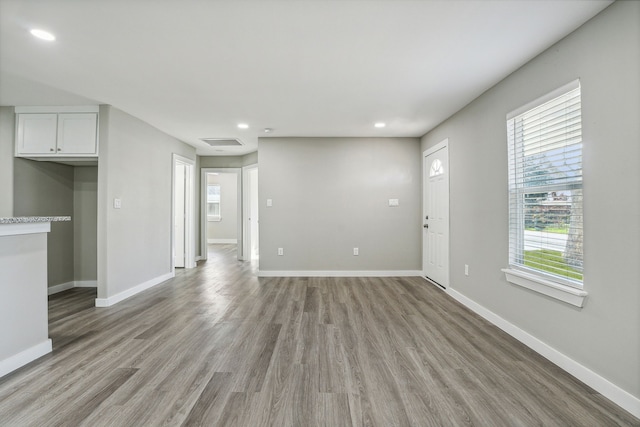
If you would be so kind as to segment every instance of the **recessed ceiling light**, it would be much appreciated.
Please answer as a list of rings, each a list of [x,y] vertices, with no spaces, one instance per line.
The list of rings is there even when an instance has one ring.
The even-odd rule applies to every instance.
[[[56,37],[52,34],[46,31],[38,29],[32,29],[30,32],[32,35],[40,39],[48,41],[54,41]]]
[[[264,128],[264,132],[267,133],[269,133],[273,131],[273,129],[269,128]]]
[[[387,125],[386,124],[382,122],[378,122],[373,125],[377,128],[383,128]]]
[[[249,127],[249,125],[244,123],[240,123],[236,126],[240,129],[248,129]]]

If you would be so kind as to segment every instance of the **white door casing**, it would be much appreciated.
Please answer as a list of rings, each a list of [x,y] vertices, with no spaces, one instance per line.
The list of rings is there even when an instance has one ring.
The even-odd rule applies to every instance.
[[[449,287],[449,177],[448,140],[445,140],[423,153],[423,274],[429,279],[445,288]]]
[[[181,268],[185,267],[185,182],[185,167],[182,163],[175,164],[174,191],[174,267]]]
[[[200,260],[207,260],[207,230],[208,226],[207,213],[207,174],[212,173],[226,173],[235,174],[237,178],[237,210],[238,214],[237,243],[237,260],[244,260],[244,254],[243,250],[244,246],[243,207],[243,177],[242,168],[201,168],[201,188],[200,192],[201,228],[201,249]]]
[[[258,166],[256,164],[243,167],[243,204],[244,210],[243,214],[244,218],[244,258],[247,262],[258,258],[259,239],[258,216]]]
[[[258,170],[257,168],[250,172],[251,189],[250,200],[250,211],[251,215],[250,219],[251,229],[251,241],[250,245],[251,249],[251,259],[255,259],[259,257],[259,210],[258,187]]]
[[[195,176],[194,178],[195,165],[194,161],[185,157],[173,153],[172,164],[172,169],[173,173],[172,182],[172,205],[171,228],[171,257],[172,271],[176,267],[192,268],[196,266],[195,259],[195,239],[194,212]]]

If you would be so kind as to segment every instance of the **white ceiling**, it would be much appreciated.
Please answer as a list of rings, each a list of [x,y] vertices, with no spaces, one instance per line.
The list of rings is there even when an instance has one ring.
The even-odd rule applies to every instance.
[[[258,136],[421,136],[476,97],[609,5],[611,1],[539,0],[398,1],[335,0],[315,1],[113,0],[0,0],[0,105],[72,105],[109,104],[139,118],[173,136],[197,147],[199,155],[239,155],[257,150]],[[217,152],[198,138],[240,138],[245,147],[226,147]],[[28,31],[36,26],[56,34],[56,42],[46,42],[33,38]],[[376,121],[388,123],[384,129],[373,128]],[[240,122],[249,124],[247,131],[236,128]],[[274,128],[270,135],[263,132],[265,127]]]

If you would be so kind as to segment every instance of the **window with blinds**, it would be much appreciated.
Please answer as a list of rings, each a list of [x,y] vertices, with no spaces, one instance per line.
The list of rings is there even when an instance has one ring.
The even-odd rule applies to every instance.
[[[507,116],[509,168],[509,247],[510,267],[527,271],[559,283],[582,288],[583,276],[583,217],[581,97],[579,81],[575,81],[516,111]]]

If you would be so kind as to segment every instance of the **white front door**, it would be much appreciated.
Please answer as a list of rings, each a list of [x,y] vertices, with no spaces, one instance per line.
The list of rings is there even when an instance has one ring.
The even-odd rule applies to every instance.
[[[449,286],[449,192],[448,141],[445,140],[431,149],[424,152],[423,159],[424,192],[423,197],[423,273],[429,279],[445,288]]]

